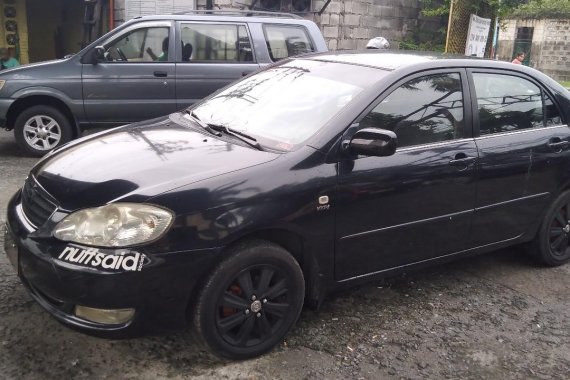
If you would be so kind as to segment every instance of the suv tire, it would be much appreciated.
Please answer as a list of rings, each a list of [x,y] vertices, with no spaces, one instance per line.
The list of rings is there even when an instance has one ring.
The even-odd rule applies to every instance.
[[[21,112],[16,119],[14,127],[14,133],[16,141],[20,147],[30,154],[36,156],[42,156],[51,150],[71,140],[72,138],[72,131],[70,123],[66,116],[55,107],[43,105],[37,105],[28,108]]]

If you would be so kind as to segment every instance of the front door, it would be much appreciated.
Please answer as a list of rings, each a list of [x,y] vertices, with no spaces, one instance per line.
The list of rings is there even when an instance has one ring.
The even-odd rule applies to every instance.
[[[243,24],[230,23],[180,22],[179,26],[181,41],[181,51],[177,58],[176,71],[177,82],[176,93],[178,110],[186,107],[209,95],[219,89],[259,69],[259,65],[255,62],[255,57],[247,27]]]
[[[394,131],[398,138],[398,149],[392,157],[362,157],[340,160],[339,165],[339,196],[337,208],[337,217],[335,273],[337,280],[344,280],[449,254],[465,249],[474,207],[476,182],[474,169],[477,158],[477,149],[471,136],[470,111],[465,105],[468,94],[465,90],[466,76],[460,69],[421,75],[401,83],[360,120],[359,128],[377,127]]]
[[[114,36],[104,44],[105,59],[95,64],[84,64],[82,73],[83,85],[84,107],[89,122],[95,124],[122,124],[161,116],[176,111],[175,82],[174,42],[172,38],[172,23],[168,21],[148,22],[136,24],[122,32],[119,36]]]

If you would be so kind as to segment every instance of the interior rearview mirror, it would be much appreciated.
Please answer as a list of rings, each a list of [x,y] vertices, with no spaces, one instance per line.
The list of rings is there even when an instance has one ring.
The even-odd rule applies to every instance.
[[[348,145],[348,149],[351,153],[356,154],[370,156],[389,156],[395,153],[397,145],[397,137],[395,133],[388,130],[376,128],[363,128],[355,133]]]

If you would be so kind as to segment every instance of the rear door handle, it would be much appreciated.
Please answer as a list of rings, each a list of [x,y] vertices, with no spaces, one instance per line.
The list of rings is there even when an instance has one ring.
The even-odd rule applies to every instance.
[[[552,139],[547,145],[549,148],[557,153],[559,153],[566,149],[570,144],[570,142],[566,141],[555,141],[558,139]]]
[[[455,157],[455,158],[449,161],[449,165],[451,166],[460,167],[466,167],[471,164],[475,162],[477,158],[475,157],[466,156],[464,153],[458,153]]]
[[[167,72],[163,71],[154,71],[154,76],[157,77],[166,77],[168,76]]]

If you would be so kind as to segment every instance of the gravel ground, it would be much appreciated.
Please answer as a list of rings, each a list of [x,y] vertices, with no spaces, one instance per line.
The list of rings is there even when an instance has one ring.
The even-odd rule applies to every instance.
[[[459,379],[567,379],[570,372],[570,265],[554,268],[539,268],[516,248],[504,250],[372,284],[330,296],[319,311],[304,310],[297,325],[278,349],[260,359],[238,362],[221,361],[197,349],[188,332],[120,341],[102,340],[72,331],[56,322],[31,299],[15,275],[3,251],[0,237],[0,379],[233,379]],[[10,133],[0,131],[0,223],[4,223],[6,202],[21,184],[35,160],[24,156],[17,148]]]

